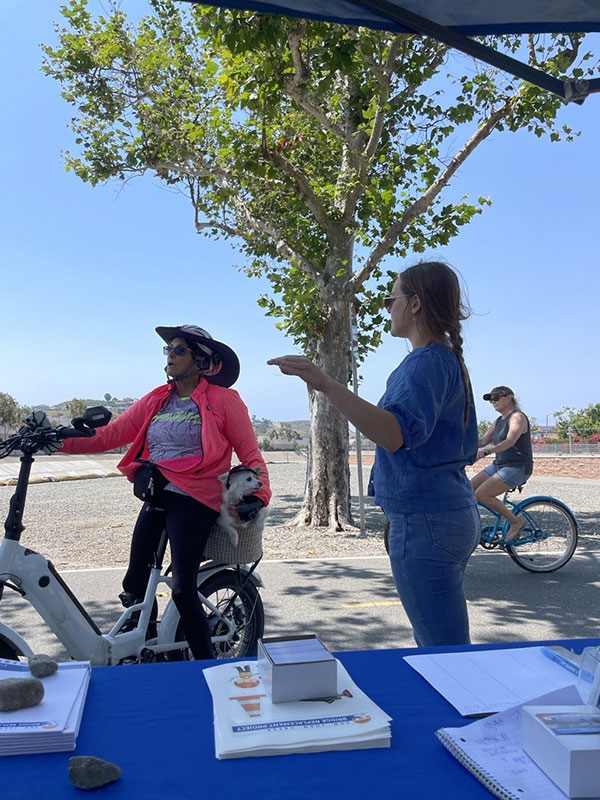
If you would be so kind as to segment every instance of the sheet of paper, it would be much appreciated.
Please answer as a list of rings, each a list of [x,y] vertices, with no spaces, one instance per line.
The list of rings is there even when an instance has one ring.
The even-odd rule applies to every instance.
[[[505,796],[533,800],[565,800],[565,795],[524,752],[521,745],[521,705],[459,728],[444,728],[437,732],[439,739],[450,742],[449,749],[459,751],[454,753],[488,788],[499,787],[505,791]],[[526,705],[567,705],[580,702],[579,695],[575,687],[571,685],[542,696],[528,699]]]
[[[60,664],[57,673],[42,679],[45,692],[44,697],[38,705],[9,712],[0,712],[0,735],[5,736],[12,734],[24,735],[29,733],[44,734],[66,730],[67,722],[72,723],[71,717],[75,703],[81,696],[82,687],[87,684],[90,669],[89,662],[67,662]],[[8,678],[31,678],[27,663],[0,660],[0,680]]]
[[[371,740],[389,740],[389,723],[391,718],[381,709],[353,682],[341,663],[337,662],[338,680],[338,694],[329,698],[272,704],[257,669],[257,662],[252,661],[245,665],[249,668],[242,679],[235,664],[223,664],[203,670],[213,701],[216,753],[217,757],[227,757],[231,754],[251,754],[255,752],[292,752],[299,748],[333,749],[335,745],[345,742],[357,744]]]
[[[542,654],[541,647],[483,650],[454,653],[424,654],[404,657],[407,663],[418,672],[464,716],[484,714],[502,711],[528,701],[533,697],[567,686],[574,682],[573,674]]]

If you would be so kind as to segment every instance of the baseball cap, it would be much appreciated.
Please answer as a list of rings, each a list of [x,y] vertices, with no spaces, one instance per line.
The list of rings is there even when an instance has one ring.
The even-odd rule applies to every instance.
[[[488,402],[493,395],[504,396],[514,396],[514,393],[512,389],[506,386],[496,386],[489,392],[483,395],[483,399]]]

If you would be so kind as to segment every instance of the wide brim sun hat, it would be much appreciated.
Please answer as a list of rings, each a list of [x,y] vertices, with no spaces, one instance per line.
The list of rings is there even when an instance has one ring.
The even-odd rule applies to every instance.
[[[160,326],[155,328],[158,335],[167,343],[178,336],[194,342],[205,352],[217,354],[220,358],[219,364],[214,366],[203,375],[207,381],[220,386],[229,387],[233,385],[239,377],[240,367],[238,356],[229,346],[213,338],[209,332],[197,325],[182,325],[178,326]]]

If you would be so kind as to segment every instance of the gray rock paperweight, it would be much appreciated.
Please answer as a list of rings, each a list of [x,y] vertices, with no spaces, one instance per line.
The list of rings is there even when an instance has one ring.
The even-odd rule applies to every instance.
[[[36,654],[28,659],[29,670],[34,677],[39,678],[44,678],[53,675],[58,669],[58,663],[45,654]]]
[[[37,705],[42,701],[45,692],[42,682],[36,678],[8,678],[0,681],[0,711],[12,711]]]
[[[122,774],[121,770],[117,765],[110,762],[94,756],[75,756],[70,758],[68,773],[69,778],[73,784],[79,788],[86,789],[96,788],[120,779]]]

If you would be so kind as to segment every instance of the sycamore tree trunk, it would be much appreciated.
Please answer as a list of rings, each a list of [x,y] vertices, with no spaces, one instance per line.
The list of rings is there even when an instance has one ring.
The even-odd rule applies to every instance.
[[[350,501],[349,442],[348,421],[335,408],[322,393],[308,389],[311,425],[307,459],[306,485],[303,504],[293,523],[299,526],[325,527],[339,531],[353,524]],[[331,309],[317,346],[315,361],[322,370],[345,386],[348,381],[350,362],[350,332],[349,303],[339,303]]]

